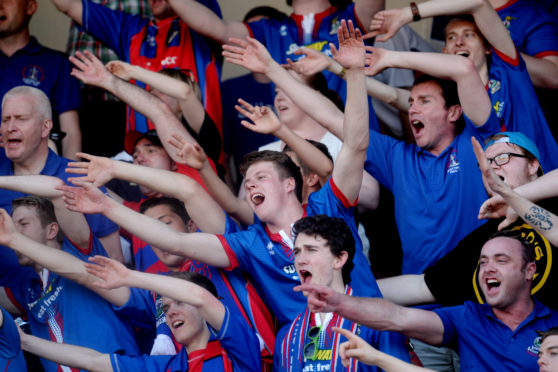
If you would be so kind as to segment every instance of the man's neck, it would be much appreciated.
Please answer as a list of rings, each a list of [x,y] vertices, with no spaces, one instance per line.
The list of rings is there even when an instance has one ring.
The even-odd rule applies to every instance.
[[[313,13],[320,13],[328,9],[331,5],[329,0],[293,0],[293,12],[296,14],[303,15]]]
[[[28,44],[30,40],[30,36],[28,30],[24,30],[26,31],[22,32],[2,38],[0,38],[0,49],[6,56],[10,57]]]
[[[201,334],[200,334],[194,339],[186,345],[183,346],[187,349],[187,353],[191,353],[198,350],[202,350],[206,348],[208,344],[210,336],[210,335],[209,331],[207,327],[204,327]]]
[[[275,217],[273,221],[266,222],[266,226],[267,226],[270,232],[275,234],[283,231],[288,234],[292,240],[291,232],[292,224],[303,216],[304,212],[301,204],[296,199],[296,203],[292,201],[287,203],[288,205],[281,209]]]
[[[530,296],[523,300],[519,300],[514,304],[511,305],[504,309],[498,309],[493,307],[492,310],[497,319],[498,319],[509,327],[513,331],[530,315],[534,308],[534,302]]]
[[[22,176],[23,175],[36,175],[40,174],[44,167],[48,156],[48,147],[44,150],[38,150],[39,154],[34,154],[33,158],[21,163],[13,163],[14,175]]]

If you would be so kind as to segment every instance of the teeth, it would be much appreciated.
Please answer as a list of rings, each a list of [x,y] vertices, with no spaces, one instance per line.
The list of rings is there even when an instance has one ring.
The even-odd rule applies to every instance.
[[[469,56],[469,53],[465,51],[460,51],[455,54],[462,56],[467,57]]]
[[[176,328],[184,324],[184,322],[180,320],[178,320],[172,323],[173,328]]]
[[[251,199],[254,204],[258,205],[262,203],[264,201],[265,197],[263,194],[259,193],[256,193],[252,195]]]

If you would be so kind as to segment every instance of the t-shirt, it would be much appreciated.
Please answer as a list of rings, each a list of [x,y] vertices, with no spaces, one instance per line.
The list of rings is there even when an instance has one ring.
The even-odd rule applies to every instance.
[[[43,287],[43,282],[39,276],[23,278],[19,285],[10,287],[16,305],[26,311],[33,336],[61,343],[73,344],[88,347],[103,353],[122,353],[130,355],[137,355],[138,351],[131,327],[127,320],[116,315],[111,304],[93,292],[70,280],[51,272],[46,271],[48,276]],[[63,242],[62,250],[84,261],[95,255],[107,256],[106,252],[99,241],[91,234],[89,246],[85,249],[75,246],[66,237]],[[58,365],[42,358],[43,365],[46,371],[58,371]]]
[[[446,256],[430,267],[425,270],[425,282],[439,304],[447,306],[458,305],[468,300],[484,303],[484,299],[478,281],[477,270],[480,253],[483,245],[490,237],[498,231],[497,227],[502,220],[498,219],[488,221],[476,229],[459,242],[457,246]],[[558,299],[556,295],[558,288],[558,274],[553,268],[553,259],[558,253],[556,247],[529,225],[519,219],[506,229],[517,230],[522,236],[534,245],[536,256],[537,272],[533,278],[532,293],[540,302],[554,310],[558,310]],[[553,213],[558,213],[558,199],[550,199],[542,202],[538,205]]]
[[[495,317],[490,306],[467,301],[464,305],[437,309],[435,311],[442,321],[444,329],[443,341],[444,345],[457,341],[462,372],[472,371],[485,372],[499,372],[510,371],[534,372],[539,371],[537,361],[541,338],[536,331],[549,329],[558,325],[558,314],[535,300],[534,311],[513,331],[502,322]]]
[[[484,188],[471,142],[471,136],[476,137],[481,143],[489,136],[499,131],[499,124],[493,111],[486,123],[478,128],[465,116],[466,125],[464,129],[443,152],[436,156],[416,146],[371,131],[365,169],[383,185],[393,193],[395,200],[395,213],[398,230],[401,239],[403,254],[402,274],[418,274],[444,256],[464,237],[482,223],[477,218],[479,208],[488,196]]]
[[[26,363],[20,345],[20,336],[16,326],[10,314],[4,309],[0,307],[0,311],[2,312],[3,319],[3,323],[0,329],[0,371],[7,372],[17,372],[26,371],[27,369]]]
[[[116,354],[111,355],[112,368],[116,371],[151,371],[155,372],[168,371],[216,372],[221,371],[249,371],[260,372],[260,355],[258,338],[239,316],[233,313],[225,306],[225,315],[221,329],[217,331],[208,325],[211,337],[218,342],[209,342],[207,349],[192,352],[188,356],[184,346],[177,355],[141,356],[124,356]]]
[[[326,132],[326,134],[318,141],[327,146],[329,152],[332,157],[334,162],[335,162],[343,144],[342,141],[330,132]],[[283,141],[278,140],[260,147],[258,150],[261,151],[267,150],[276,151],[282,151],[285,145]]]

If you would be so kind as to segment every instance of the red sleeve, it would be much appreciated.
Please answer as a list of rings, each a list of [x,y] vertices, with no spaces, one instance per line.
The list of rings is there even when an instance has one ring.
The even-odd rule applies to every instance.
[[[79,251],[83,254],[85,255],[89,255],[91,253],[93,246],[93,236],[91,230],[89,236],[89,240],[88,247],[85,249],[84,249],[78,246],[66,236],[66,237],[71,244]]]
[[[250,37],[254,38],[254,35],[252,30],[248,23],[244,22],[243,23],[244,25],[247,29],[249,33]]]
[[[224,235],[216,235],[217,237],[220,241],[230,262],[230,266],[226,269],[235,269],[239,267],[239,264],[236,255],[232,249],[230,247]]]
[[[516,58],[514,59],[511,58],[500,51],[494,48],[493,47],[493,51],[505,62],[511,65],[516,67],[519,65],[520,57],[519,50],[518,52],[516,48]]]
[[[333,193],[342,203],[344,207],[348,209],[353,207],[357,205],[358,201],[358,196],[354,202],[350,202],[347,198],[342,192],[336,185],[333,179],[334,178],[330,178],[330,183]]]

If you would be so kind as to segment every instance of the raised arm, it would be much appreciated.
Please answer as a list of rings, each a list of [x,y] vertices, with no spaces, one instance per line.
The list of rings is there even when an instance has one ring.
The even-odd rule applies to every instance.
[[[88,348],[64,343],[60,343],[49,341],[30,335],[20,332],[21,344],[21,349],[58,364],[95,372],[102,372],[113,371],[109,354],[103,354],[95,350]]]
[[[406,52],[391,51],[379,48],[366,47],[372,53],[367,55],[367,74],[374,75],[386,68],[391,67],[406,68],[420,71],[439,78],[453,80],[457,83],[459,98],[463,111],[476,126],[482,126],[489,117],[492,109],[491,101],[478,73],[470,60],[461,56],[436,53]]]
[[[130,294],[128,289],[124,288],[117,290],[109,291],[92,286],[93,277],[85,271],[85,263],[76,257],[59,249],[52,248],[37,242],[22,234],[17,232],[13,221],[4,209],[0,209],[0,243],[7,246],[23,255],[29,257],[38,264],[52,271],[92,290],[111,303],[117,306],[123,306],[128,300]]]
[[[225,309],[223,304],[207,290],[198,285],[188,281],[163,275],[151,274],[128,269],[123,265],[118,262],[102,256],[96,256],[90,260],[96,264],[87,264],[87,271],[101,279],[96,281],[96,285],[106,289],[110,289],[122,287],[134,287],[146,289],[157,293],[162,296],[171,298],[177,301],[186,303],[197,308],[205,319],[215,330],[219,331],[221,327],[225,314]]]
[[[63,13],[69,17],[78,24],[82,25],[82,17],[83,9],[82,0],[50,0],[57,9],[59,11]]]
[[[31,175],[27,176],[0,176],[0,188],[11,190],[34,195],[50,199],[54,205],[56,217],[59,225],[66,236],[75,244],[81,248],[86,248],[89,246],[90,234],[90,228],[83,214],[70,211],[65,208],[62,198],[62,192],[55,188],[64,184],[63,180],[56,177],[40,175]]]
[[[60,128],[66,134],[62,141],[62,155],[67,158],[72,159],[77,159],[76,154],[77,152],[81,151],[81,145],[82,139],[80,127],[79,122],[79,118],[77,110],[72,110],[61,113],[59,116]]]
[[[128,81],[132,79],[141,81],[150,86],[151,89],[155,89],[178,100],[183,116],[195,132],[199,134],[205,115],[205,110],[202,103],[197,97],[191,85],[182,81],[160,73],[151,71],[135,65],[132,65],[122,61],[112,61],[107,64],[107,69],[116,76]]]
[[[242,22],[225,20],[217,16],[214,12],[204,5],[194,0],[168,0],[169,4],[181,19],[191,28],[195,31],[201,34],[216,40],[220,43],[226,43],[230,37],[234,37],[243,38],[249,35],[248,29]]]
[[[165,103],[150,93],[111,74],[98,58],[87,51],[83,53],[76,51],[76,57],[70,56],[70,60],[75,66],[71,74],[83,82],[87,84],[103,88],[116,96],[136,110],[150,119],[154,124],[163,145],[171,157],[174,159],[175,155],[173,147],[168,145],[168,140],[173,133],[179,133],[190,142],[194,143],[196,142],[183,126]]]
[[[198,170],[207,189],[212,197],[225,212],[245,225],[250,225],[254,223],[254,214],[246,200],[238,198],[231,190],[217,175],[212,169],[202,148],[197,144],[193,145],[187,142],[179,135],[174,135],[169,144],[175,147],[177,154],[178,162],[189,166]]]
[[[311,284],[304,284],[294,289],[303,291],[308,298],[308,306],[312,312],[335,312],[343,317],[377,330],[399,332],[409,337],[416,338],[433,345],[440,345],[443,340],[444,329],[442,321],[438,315],[434,312],[400,306],[383,299],[348,296],[337,292],[326,286]]]
[[[273,60],[265,47],[255,39],[247,37],[246,40],[236,39],[230,39],[230,44],[223,45],[223,54],[228,62],[242,66],[253,72],[263,73],[269,78],[302,109],[306,113],[336,136],[342,140],[343,138],[343,113],[327,98],[315,90],[309,87],[297,80],[286,70]]]
[[[279,119],[272,110],[267,107],[255,107],[240,98],[238,101],[239,105],[235,105],[235,109],[252,121],[242,120],[241,123],[244,127],[258,133],[268,134],[272,134],[283,141],[298,156],[301,161],[320,177],[320,183],[323,185],[331,175],[333,165],[330,159],[314,146],[281,123]]]
[[[374,15],[381,11],[385,9],[385,0],[355,0],[355,13],[362,25],[368,25],[371,21],[373,19]]]
[[[343,126],[344,140],[332,173],[332,178],[339,189],[351,203],[356,200],[361,186],[364,163],[369,142],[369,130],[368,126],[369,120],[368,105],[365,84],[364,66],[365,58],[365,48],[360,31],[354,28],[351,20],[346,23],[343,19],[338,30],[339,52],[332,43],[330,45],[334,59],[346,69],[347,83],[347,98]]]
[[[89,162],[77,162],[69,163],[68,173],[84,174],[88,175],[82,180],[101,186],[95,181],[97,177],[104,182],[110,173],[111,178],[116,178],[145,186],[162,194],[176,198],[183,201],[190,216],[201,230],[208,233],[221,234],[225,232],[226,218],[224,212],[196,181],[184,175],[166,170],[137,165],[82,153],[77,154]],[[69,181],[80,180],[80,178],[70,178]]]
[[[64,191],[64,201],[69,209],[85,213],[101,213],[137,237],[161,249],[170,253],[187,257],[217,267],[230,267],[230,261],[217,235],[202,233],[180,233],[161,222],[136,212],[112,200],[91,184],[86,182],[74,181],[79,187],[61,186],[60,190]]]
[[[339,354],[345,367],[349,367],[351,359],[356,359],[362,363],[376,366],[387,372],[434,372],[432,370],[410,364],[374,348],[363,339],[349,331],[341,328],[333,327],[332,330],[345,336],[348,340],[340,345]]]

